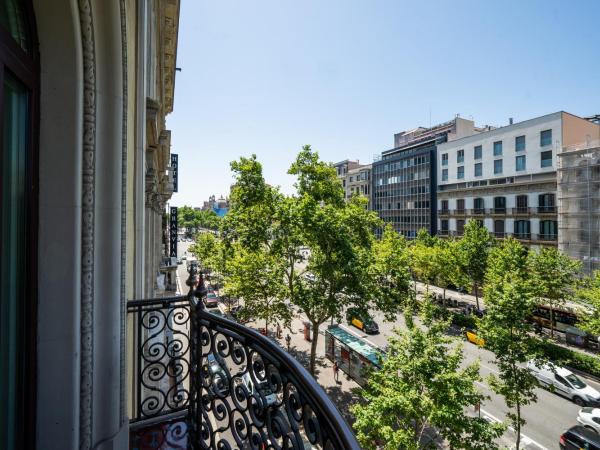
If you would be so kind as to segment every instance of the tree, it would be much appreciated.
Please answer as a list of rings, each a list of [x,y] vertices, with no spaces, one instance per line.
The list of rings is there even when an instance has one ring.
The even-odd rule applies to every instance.
[[[548,305],[550,309],[550,320],[551,336],[554,337],[554,310],[560,306],[565,304],[568,298],[572,296],[578,278],[578,274],[581,268],[581,263],[572,259],[554,247],[546,247],[536,252],[529,253],[529,269],[532,276],[532,284],[539,303],[543,303]]]
[[[516,449],[519,449],[521,427],[526,423],[521,414],[522,406],[538,400],[534,390],[537,385],[536,379],[523,364],[530,360],[539,360],[539,343],[535,337],[530,319],[535,306],[535,298],[528,275],[527,266],[527,250],[516,240],[508,238],[490,252],[487,272],[485,278],[486,313],[480,322],[479,331],[487,349],[494,353],[499,372],[498,376],[490,376],[489,383],[493,391],[503,396],[510,411],[507,415],[508,419],[516,434]]]
[[[576,300],[587,310],[579,316],[578,326],[589,333],[595,336],[600,336],[600,271],[595,271],[591,276],[584,279],[576,293]]]
[[[379,224],[379,220],[374,212],[365,209],[366,198],[352,197],[348,203],[344,202],[344,192],[333,167],[321,161],[317,153],[308,146],[304,146],[287,173],[297,176],[296,186],[298,193],[296,216],[300,218],[303,242],[311,249],[306,269],[307,274],[297,282],[294,302],[304,312],[312,326],[312,338],[309,370],[314,374],[319,326],[331,318],[339,318],[346,306],[355,305],[366,311],[373,294],[368,288],[370,284],[369,277],[370,254],[373,238],[373,229]]]
[[[384,229],[381,239],[373,243],[372,252],[373,260],[371,266],[371,279],[373,283],[372,289],[375,293],[375,301],[380,309],[384,311],[393,312],[395,308],[415,310],[414,298],[411,294],[410,281],[409,257],[405,238],[394,230],[389,223]],[[390,314],[385,318],[393,319]]]
[[[243,299],[244,305],[241,314],[245,318],[251,317],[265,321],[265,331],[268,332],[269,323],[282,321],[288,325],[291,320],[291,313],[283,295],[283,275],[284,269],[280,260],[272,255],[264,248],[254,250],[246,249],[235,243],[234,257],[229,265],[229,272],[225,277],[225,290],[227,294]]]
[[[447,322],[429,321],[425,329],[415,325],[404,331],[395,330],[395,336],[390,336],[387,355],[382,359],[382,368],[369,374],[367,386],[362,392],[365,401],[353,407],[353,412],[356,418],[354,425],[360,444],[366,450],[383,448],[387,450],[437,448],[431,441],[424,438],[424,434],[433,427],[452,449],[490,449],[497,448],[493,441],[503,433],[502,424],[490,424],[484,419],[468,415],[466,411],[486,399],[475,387],[475,382],[481,381],[478,362],[463,367],[463,354],[461,345],[450,346],[453,340],[445,335],[448,326]]]
[[[458,242],[457,251],[458,261],[462,272],[470,282],[475,294],[478,311],[480,309],[478,291],[483,283],[486,271],[488,255],[493,245],[494,241],[488,230],[477,221],[473,220],[469,220],[465,226],[463,236]]]
[[[436,279],[438,266],[435,261],[438,250],[435,245],[430,246],[416,239],[410,247],[410,256],[412,272],[415,278],[425,283],[426,285],[426,292],[429,293],[429,287]]]
[[[457,247],[458,247],[457,241],[453,240],[440,240],[436,248],[436,251],[434,255],[435,277],[435,284],[443,289],[443,300],[446,301],[446,290],[452,283],[460,286],[467,284],[460,270],[459,264]]]

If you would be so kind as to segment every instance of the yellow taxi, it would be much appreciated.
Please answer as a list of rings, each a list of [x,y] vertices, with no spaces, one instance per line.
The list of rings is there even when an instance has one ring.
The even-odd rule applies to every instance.
[[[483,347],[485,343],[483,339],[477,335],[475,331],[473,330],[467,330],[466,333],[466,337],[468,341],[479,346]]]

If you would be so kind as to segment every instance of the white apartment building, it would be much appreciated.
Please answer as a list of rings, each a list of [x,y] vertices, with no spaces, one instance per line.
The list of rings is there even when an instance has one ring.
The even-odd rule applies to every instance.
[[[509,125],[438,145],[437,164],[437,187],[438,229],[440,235],[462,235],[465,223],[470,219],[480,220],[496,237],[501,238],[511,235],[529,245],[557,245],[559,231],[558,227],[556,193],[557,189],[557,155],[564,146],[585,140],[585,136],[597,133],[597,125],[585,119],[563,112],[558,112],[517,123],[510,121]]]

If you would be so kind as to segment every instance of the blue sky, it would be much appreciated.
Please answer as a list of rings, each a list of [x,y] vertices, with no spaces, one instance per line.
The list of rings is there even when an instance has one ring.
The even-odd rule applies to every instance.
[[[167,120],[172,133],[172,153],[179,153],[179,190],[170,202],[174,205],[199,205],[212,194],[227,194],[232,180],[228,162],[254,152],[262,163],[267,181],[291,193],[293,179],[285,173],[302,145],[311,144],[325,160],[335,162],[348,158],[370,163],[374,155],[392,147],[394,132],[446,121],[458,114],[475,120],[476,125],[505,125],[510,117],[520,121],[563,109],[579,116],[600,113],[600,46],[597,35],[600,12],[600,1],[503,0],[493,1],[275,0],[182,0],[177,65],[183,69],[177,73],[174,111]]]

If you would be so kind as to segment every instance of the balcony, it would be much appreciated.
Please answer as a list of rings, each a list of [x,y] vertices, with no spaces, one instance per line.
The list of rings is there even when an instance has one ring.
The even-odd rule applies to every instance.
[[[518,216],[520,215],[525,216],[529,216],[531,213],[531,208],[527,207],[514,207],[516,208],[511,208],[512,214],[513,215]]]
[[[451,214],[450,210],[448,209],[439,209],[438,211],[438,215],[441,216],[447,216]]]
[[[538,206],[537,209],[537,213],[541,215],[544,214],[555,215],[557,212],[556,206]]]
[[[207,311],[201,299],[206,292],[201,277],[199,287],[191,295],[128,302],[128,320],[132,337],[131,354],[132,391],[130,409],[130,449],[253,449],[272,448],[361,450],[351,430],[329,398],[309,373],[293,358],[276,343],[254,330]],[[197,285],[192,277],[188,285]]]
[[[507,237],[507,233],[503,232],[493,232],[494,237],[498,239],[505,239],[503,238]]]
[[[522,241],[527,241],[531,240],[531,233],[527,233],[521,232],[523,233],[513,233],[512,236],[516,239]]]
[[[485,215],[486,210],[484,209],[486,208],[473,208],[475,209],[470,209],[469,212],[470,215]]]
[[[545,233],[547,234],[541,234],[535,235],[535,240],[538,242],[556,243],[557,239],[557,234],[549,234]]]
[[[497,215],[505,216],[507,213],[507,208],[505,207],[496,207],[490,209],[490,214],[499,216]]]

